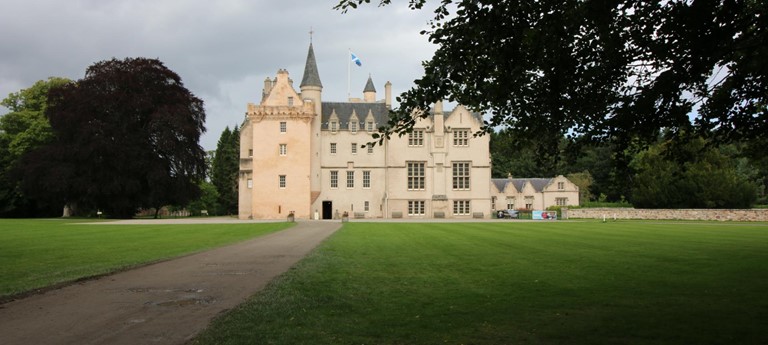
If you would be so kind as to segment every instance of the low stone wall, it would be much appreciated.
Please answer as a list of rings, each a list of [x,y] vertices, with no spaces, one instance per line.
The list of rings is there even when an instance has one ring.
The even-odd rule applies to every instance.
[[[577,208],[565,210],[563,216],[564,219],[632,219],[655,220],[705,220],[728,221],[768,221],[768,209],[646,209],[624,208]]]

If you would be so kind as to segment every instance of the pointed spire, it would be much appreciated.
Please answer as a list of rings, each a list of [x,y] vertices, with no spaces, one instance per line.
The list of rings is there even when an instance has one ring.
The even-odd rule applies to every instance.
[[[300,87],[311,86],[318,87],[322,88],[322,84],[320,80],[319,73],[317,67],[315,56],[312,43],[310,43],[304,72],[302,80]]]
[[[369,77],[365,86],[363,92],[376,92],[376,90],[375,88],[371,77],[369,73]]]

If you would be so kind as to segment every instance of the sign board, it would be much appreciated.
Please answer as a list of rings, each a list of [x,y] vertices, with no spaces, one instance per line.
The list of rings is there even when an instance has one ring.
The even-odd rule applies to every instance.
[[[532,219],[535,220],[555,220],[557,217],[557,212],[555,211],[533,211],[532,214]]]

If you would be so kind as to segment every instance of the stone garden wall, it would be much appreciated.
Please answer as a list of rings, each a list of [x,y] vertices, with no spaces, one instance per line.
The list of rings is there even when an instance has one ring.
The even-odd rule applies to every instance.
[[[768,221],[768,209],[645,209],[623,208],[578,208],[564,210],[560,218],[567,219],[612,219],[634,219],[657,220],[706,220],[729,221]]]

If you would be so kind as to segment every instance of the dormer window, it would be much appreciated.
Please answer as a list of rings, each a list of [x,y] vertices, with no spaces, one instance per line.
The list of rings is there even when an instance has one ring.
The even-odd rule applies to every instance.
[[[338,130],[338,122],[334,121],[331,121],[329,124],[330,129],[332,133],[336,133]]]
[[[369,132],[373,132],[374,130],[374,122],[372,121],[368,121],[366,124],[366,130]]]
[[[358,123],[355,121],[353,121],[349,123],[349,129],[352,134],[353,134],[357,133],[358,129]]]

